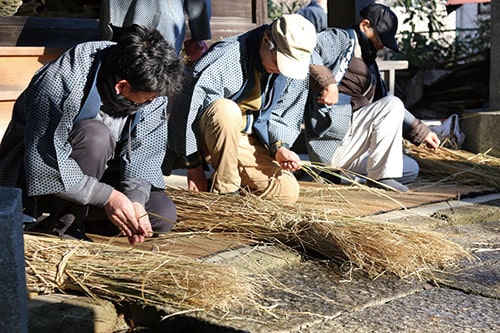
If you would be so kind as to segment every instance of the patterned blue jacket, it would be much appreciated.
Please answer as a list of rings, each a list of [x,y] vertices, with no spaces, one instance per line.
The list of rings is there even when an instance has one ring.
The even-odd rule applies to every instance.
[[[99,55],[114,43],[108,42],[89,42],[78,45],[67,51],[57,59],[41,68],[34,76],[26,89],[16,101],[11,121],[0,146],[0,186],[18,186],[24,169],[27,186],[27,193],[31,196],[50,194],[67,191],[80,182],[84,176],[76,161],[71,158],[71,146],[68,142],[68,136],[72,129],[74,121],[79,115],[91,83],[96,75],[96,71]],[[130,144],[126,144],[120,154],[122,176],[122,180],[140,179],[147,181],[154,187],[164,188],[165,184],[161,170],[161,164],[164,158],[167,138],[166,109],[167,101],[166,97],[159,97],[137,113],[134,120],[135,125],[128,140]]]
[[[189,80],[181,94],[176,98],[169,120],[169,149],[187,165],[193,164],[199,159],[198,150],[199,129],[198,125],[200,116],[210,104],[218,99],[225,98],[238,102],[246,97],[253,87],[253,70],[261,66],[258,54],[259,44],[267,25],[265,25],[240,35],[231,37],[214,44],[196,64],[189,76]],[[254,123],[253,129],[263,143],[269,147],[278,142],[282,142],[286,146],[291,146],[299,136],[308,89],[308,80],[299,80],[287,78],[281,75],[268,74],[268,80],[271,84],[262,95],[263,100],[262,107],[257,118]],[[172,164],[166,162],[165,174],[169,174]]]
[[[325,163],[329,163],[331,157],[337,148],[347,132],[351,123],[352,113],[352,108],[350,104],[350,97],[343,94],[339,94],[339,100],[336,104],[329,106],[317,102],[318,94],[311,89],[306,108],[304,122],[305,126],[306,146],[311,161]],[[337,83],[339,83],[348,69],[349,64],[354,54],[354,49],[356,44],[355,33],[353,30],[347,30],[330,28],[319,33],[316,46],[313,55],[313,63],[326,66],[332,71]]]

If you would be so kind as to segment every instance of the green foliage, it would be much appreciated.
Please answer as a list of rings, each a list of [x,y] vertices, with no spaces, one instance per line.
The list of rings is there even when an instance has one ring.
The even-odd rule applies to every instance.
[[[273,20],[276,18],[280,17],[284,14],[289,14],[294,13],[306,5],[309,2],[304,3],[304,0],[300,1],[301,0],[295,0],[291,2],[289,1],[285,1],[267,0],[268,8],[268,19]]]
[[[274,19],[282,16],[282,10],[281,6],[276,3],[275,1],[271,0],[267,0],[268,17],[271,21],[274,20]]]
[[[479,28],[475,31],[468,31],[465,36],[462,34],[460,39],[457,39],[458,31],[445,31],[444,20],[447,14],[444,9],[446,0],[396,0],[394,5],[403,7],[407,16],[403,23],[409,24],[411,30],[405,31],[399,31],[402,36],[400,40],[401,50],[400,54],[395,55],[394,59],[407,59],[412,67],[416,68],[425,69],[442,68],[458,62],[464,62],[478,60],[489,50],[490,44],[490,20],[482,20],[477,22]],[[417,32],[415,24],[416,20],[420,20],[426,22],[427,32]]]

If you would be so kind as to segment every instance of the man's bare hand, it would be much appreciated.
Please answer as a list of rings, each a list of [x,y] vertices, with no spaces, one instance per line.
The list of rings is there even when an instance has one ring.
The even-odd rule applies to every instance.
[[[301,165],[300,157],[294,152],[285,147],[280,147],[277,151],[275,155],[275,158],[278,163],[283,170],[287,170],[293,172],[299,169]]]
[[[107,202],[104,207],[106,213],[109,219],[120,231],[122,235],[127,236],[130,244],[133,244],[144,241],[145,230],[143,226],[140,226],[134,205],[123,193],[116,190],[113,190]]]
[[[336,84],[330,84],[325,88],[321,91],[321,95],[318,98],[318,103],[322,103],[327,105],[330,106],[337,103],[339,99],[339,93],[338,88]]]
[[[135,243],[139,243],[143,242],[145,238],[153,237],[153,232],[149,217],[143,205],[137,202],[133,202],[135,213],[139,226],[138,227],[138,232],[134,235],[132,240]],[[129,241],[132,245],[131,239],[129,237]]]
[[[194,191],[200,192],[203,191],[207,191],[207,178],[203,169],[201,165],[192,169],[188,169],[187,177],[188,185],[188,189]]]
[[[439,147],[440,143],[440,140],[435,132],[431,131],[430,131],[424,139],[423,141],[426,145],[429,148],[435,150]]]

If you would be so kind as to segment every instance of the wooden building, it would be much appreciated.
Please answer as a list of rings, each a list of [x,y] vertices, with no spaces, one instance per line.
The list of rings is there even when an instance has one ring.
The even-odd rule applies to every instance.
[[[64,18],[64,7],[59,11],[50,11],[51,15],[58,16],[0,16],[0,137],[2,137],[10,118],[14,102],[28,84],[35,71],[43,65],[56,57],[63,51],[81,42],[100,39],[97,18],[78,18],[69,13]],[[212,0],[212,17],[211,21],[212,35],[212,42],[247,31],[267,22],[267,0],[235,0],[230,2],[219,0]],[[190,38],[189,28],[185,37]]]

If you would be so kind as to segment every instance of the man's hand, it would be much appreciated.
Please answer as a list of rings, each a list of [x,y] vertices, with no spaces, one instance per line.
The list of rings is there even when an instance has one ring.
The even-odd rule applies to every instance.
[[[139,233],[133,236],[137,236],[136,242],[143,242],[146,237],[148,238],[153,236],[153,232],[149,217],[143,205],[137,202],[133,202],[133,206],[135,211],[135,215],[137,218],[139,226],[138,229]],[[129,241],[130,243],[130,238]]]
[[[143,242],[147,232],[151,232],[151,225],[148,226],[144,224],[139,223],[136,208],[132,202],[121,192],[113,190],[107,202],[104,207],[106,213],[109,219],[120,231],[122,235],[127,236],[130,244],[133,245],[138,242]],[[142,211],[146,212],[142,206]]]
[[[321,95],[318,98],[318,103],[322,103],[327,105],[330,106],[337,103],[339,99],[339,93],[338,88],[336,84],[330,84],[325,88],[321,91]]]
[[[280,166],[283,170],[287,170],[293,172],[299,169],[301,165],[300,159],[298,155],[294,152],[285,147],[280,147],[277,151],[275,155],[276,162],[277,161],[280,165]]]
[[[208,46],[207,45],[204,41],[200,41],[191,39],[184,41],[184,47],[186,54],[188,57],[190,62],[194,63],[195,62],[208,50]]]
[[[440,143],[440,140],[435,132],[431,131],[430,131],[424,139],[423,141],[426,145],[429,148],[435,150],[439,147]]]
[[[201,165],[191,169],[188,169],[187,177],[188,185],[188,189],[194,191],[200,192],[203,191],[207,192],[207,178],[203,169]]]

